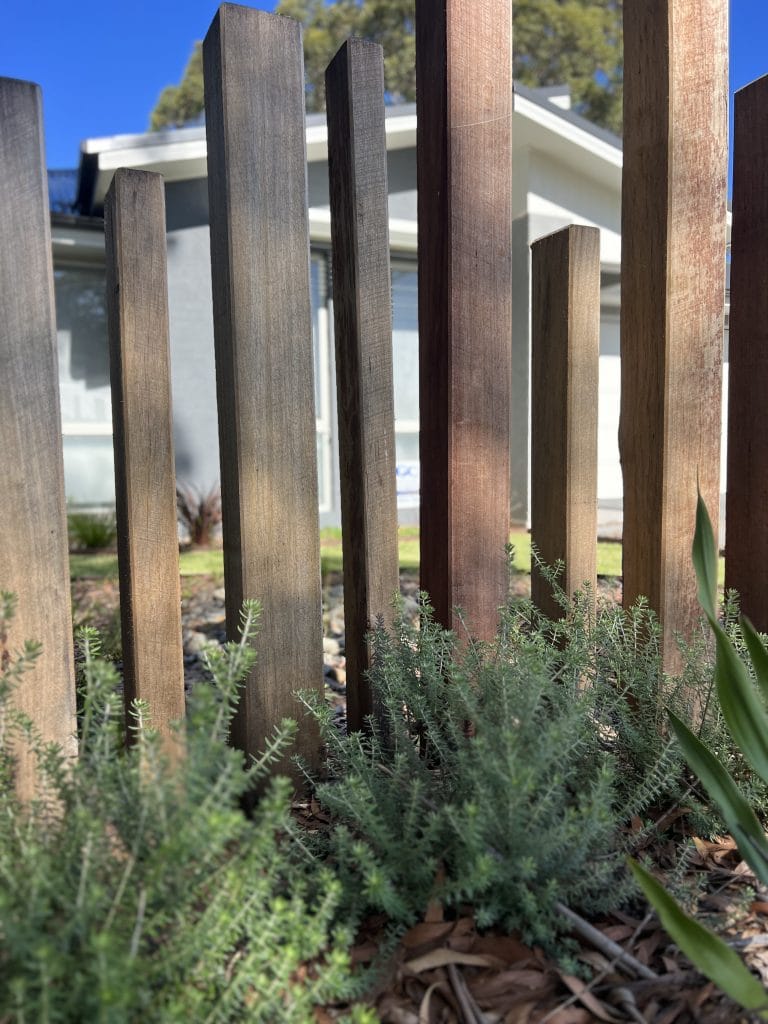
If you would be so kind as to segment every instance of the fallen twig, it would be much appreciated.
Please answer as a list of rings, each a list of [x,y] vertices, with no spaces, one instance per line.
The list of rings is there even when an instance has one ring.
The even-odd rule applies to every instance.
[[[455,964],[448,964],[447,968],[450,981],[460,1005],[465,1019],[465,1024],[486,1024],[486,1019],[475,1002]]]
[[[570,922],[575,932],[608,957],[614,959],[618,966],[623,966],[637,976],[648,979],[654,979],[658,977],[655,972],[635,958],[622,947],[608,938],[584,919],[562,903],[556,901],[555,909]]]

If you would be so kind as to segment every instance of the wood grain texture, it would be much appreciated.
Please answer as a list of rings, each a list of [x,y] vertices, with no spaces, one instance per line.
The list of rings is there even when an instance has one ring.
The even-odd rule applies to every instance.
[[[112,398],[125,709],[136,699],[148,702],[151,725],[170,739],[170,724],[184,718],[184,682],[171,392],[164,191],[162,175],[122,168],[116,172],[105,200],[107,304]]]
[[[731,248],[729,343],[729,374],[725,586],[739,591],[742,611],[759,631],[768,632],[768,422],[765,415],[768,408],[768,75],[737,92],[734,101],[734,164]]]
[[[298,751],[312,764],[319,758],[319,735],[293,694],[299,689],[323,692],[318,501],[314,407],[302,38],[299,24],[289,19],[225,3],[211,25],[204,46],[214,317],[221,463],[227,626],[229,637],[236,638],[242,599],[259,598],[263,607],[258,664],[247,682],[233,730],[233,741],[248,753],[256,753],[283,717],[299,720]]]
[[[557,560],[564,560],[565,571],[559,582],[568,596],[589,584],[594,602],[596,579],[598,382],[600,314],[600,234],[597,228],[573,226],[536,241],[532,247],[532,341],[531,510],[532,538],[545,564],[552,567]],[[542,574],[535,566],[532,575],[532,597],[535,604],[551,618],[561,618],[563,611]]]
[[[23,677],[13,697],[17,707],[30,717],[44,740],[59,743],[67,754],[76,754],[75,693],[67,535],[48,192],[43,146],[41,92],[35,84],[0,78],[0,372],[0,449],[3,465],[0,492],[0,590],[13,591],[18,599],[17,613],[5,638],[0,638],[0,657],[4,660],[19,651],[27,639],[42,643],[43,650],[35,668]],[[35,758],[20,746],[17,785],[21,797],[28,800],[36,790]]]
[[[506,598],[508,581],[504,553],[509,533],[509,486],[512,274],[511,269],[512,208],[511,159],[512,91],[511,0],[416,0],[419,287],[421,520],[421,584],[430,594],[439,622],[455,626],[454,605],[462,607],[471,634],[487,639],[497,631],[498,608]]]
[[[664,662],[669,670],[679,666],[674,632],[690,636],[700,616],[691,557],[698,480],[717,532],[724,297],[727,141],[727,0],[627,0],[624,9],[624,157],[622,219],[622,302],[621,306],[622,384],[620,448],[624,482],[624,602],[627,607],[644,594],[664,625]]]
[[[399,570],[392,353],[392,329],[387,190],[383,50],[379,45],[352,39],[343,45],[326,72],[336,363],[344,580],[348,729],[360,729],[374,709],[369,685],[364,676],[371,664],[367,633],[380,617],[389,626],[392,621],[392,601],[399,588]]]

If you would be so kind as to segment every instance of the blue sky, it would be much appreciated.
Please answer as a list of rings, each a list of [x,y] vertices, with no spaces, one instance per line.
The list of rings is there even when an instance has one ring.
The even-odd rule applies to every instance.
[[[138,0],[130,4],[115,0],[78,0],[75,4],[30,0],[24,5],[17,0],[6,6],[0,42],[0,75],[37,81],[43,88],[48,166],[73,167],[78,164],[79,142],[85,138],[146,130],[150,111],[163,87],[179,80],[195,39],[203,38],[218,5],[217,0]],[[741,87],[768,70],[768,0],[731,0],[731,89]],[[251,5],[272,11],[276,0],[251,0]]]

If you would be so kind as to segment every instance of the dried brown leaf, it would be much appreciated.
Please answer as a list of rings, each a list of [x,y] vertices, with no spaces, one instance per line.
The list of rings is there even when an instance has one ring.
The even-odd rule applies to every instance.
[[[581,1007],[573,1006],[568,1006],[555,1011],[547,1020],[547,1024],[590,1024],[592,1019],[588,1011]]]
[[[491,955],[475,954],[444,948],[439,948],[407,962],[403,965],[404,969],[414,974],[418,974],[450,964],[491,968],[500,968],[505,966],[504,961]]]
[[[613,941],[619,943],[632,936],[637,928],[627,924],[614,925],[604,926],[600,928],[601,932],[607,937]]]
[[[454,926],[452,922],[439,922],[431,923],[423,922],[412,927],[403,937],[401,941],[403,946],[407,949],[414,949],[431,943],[440,941],[450,934]]]
[[[591,992],[585,982],[574,976],[558,972],[561,979],[566,986],[592,1014],[600,1020],[612,1024],[616,1024],[620,1019]]]
[[[428,987],[425,993],[419,1008],[419,1013],[418,1018],[419,1024],[430,1024],[431,1019],[430,1014],[432,995],[440,986],[440,982],[435,982]]]
[[[515,937],[499,935],[486,935],[477,938],[472,951],[481,954],[489,954],[497,957],[509,964],[517,963],[523,960],[532,960],[533,956],[532,950]]]
[[[528,998],[532,992],[537,992],[540,999],[547,989],[554,991],[554,984],[552,976],[542,971],[525,969],[512,969],[493,974],[487,973],[467,980],[468,985],[474,997],[480,1002],[495,1001],[504,996],[522,994]]]
[[[531,1014],[536,1006],[536,1002],[525,1002],[510,1009],[503,1019],[503,1024],[531,1024]]]
[[[360,944],[352,948],[350,952],[350,959],[353,964],[365,963],[369,963],[375,958],[379,951],[378,945],[374,941],[369,941]]]
[[[679,1001],[664,1010],[656,1019],[655,1024],[673,1024],[686,1008],[685,1001]]]

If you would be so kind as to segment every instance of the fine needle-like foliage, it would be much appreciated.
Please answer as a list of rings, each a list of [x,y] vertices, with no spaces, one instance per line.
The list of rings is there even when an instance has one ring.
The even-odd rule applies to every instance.
[[[318,786],[317,796],[333,817],[327,852],[342,882],[345,898],[355,916],[376,909],[403,925],[419,920],[431,897],[452,908],[471,903],[478,925],[520,930],[525,940],[564,952],[562,933],[570,929],[557,910],[558,902],[589,912],[616,906],[627,889],[619,826],[625,815],[646,806],[661,786],[657,779],[628,809],[616,779],[618,760],[613,741],[627,711],[626,693],[611,679],[586,680],[586,669],[594,662],[595,634],[574,614],[570,627],[575,646],[581,628],[591,637],[592,660],[552,640],[553,623],[531,621],[528,608],[508,611],[494,644],[464,642],[435,624],[424,594],[420,629],[398,616],[393,635],[379,628],[373,636],[374,664],[371,681],[383,712],[383,723],[371,721],[369,733],[340,736],[324,703],[307,696],[306,701],[320,723],[329,758],[329,777]]]
[[[32,1021],[68,1022],[281,1021],[301,1023],[313,1020],[313,1006],[355,994],[347,953],[352,935],[336,924],[340,884],[304,852],[290,815],[290,783],[281,777],[272,780],[249,821],[238,803],[290,742],[294,724],[284,721],[264,755],[249,765],[225,742],[241,681],[253,662],[252,641],[259,615],[256,604],[244,610],[241,641],[209,655],[212,683],[195,687],[182,735],[185,753],[180,766],[170,765],[141,705],[134,706],[135,743],[125,751],[120,697],[114,667],[99,657],[98,641],[90,630],[79,638],[81,705],[78,761],[67,760],[57,748],[43,745],[30,725],[12,708],[11,691],[33,670],[38,649],[32,646],[4,664],[0,687],[0,1019],[17,1024]],[[22,807],[13,792],[13,744],[22,738],[37,750],[45,799]],[[5,594],[0,611],[0,636],[14,605]]]

